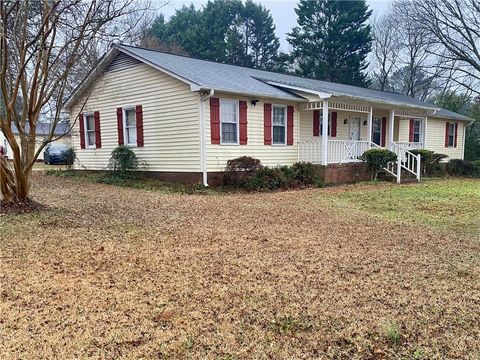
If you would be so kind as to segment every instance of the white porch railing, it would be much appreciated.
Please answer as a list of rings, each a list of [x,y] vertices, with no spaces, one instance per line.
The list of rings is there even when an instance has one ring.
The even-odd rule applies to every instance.
[[[360,157],[363,153],[371,148],[371,145],[369,141],[342,140],[328,140],[328,154],[327,163],[341,163],[356,162],[360,161]]]
[[[408,150],[417,149],[423,149],[423,143],[421,142],[396,142],[392,143],[395,144],[399,146]]]
[[[381,148],[373,142],[365,141],[343,140],[328,140],[327,145],[327,164],[340,163],[359,162],[362,154],[366,151],[372,148]],[[409,151],[413,148],[409,146],[419,146],[417,148],[422,148],[422,143],[392,143],[388,148],[397,155],[397,161],[389,163],[384,170],[394,176],[400,184],[402,168],[415,175],[417,180],[420,181],[420,155],[416,155]],[[322,141],[313,141],[311,142],[299,142],[299,161],[308,162],[315,164],[322,164]]]
[[[420,181],[421,171],[421,154],[416,155],[409,151],[410,150],[404,144],[400,143],[392,143],[389,148],[392,151],[397,154],[397,158],[396,167],[392,166],[389,170],[396,173],[397,182],[400,183],[401,179],[401,170],[404,169],[409,172],[416,176],[417,181]]]
[[[367,141],[341,140],[328,140],[327,145],[327,163],[337,163],[360,162],[359,158],[366,150],[370,149],[372,145]],[[299,142],[299,160],[316,164],[320,164],[322,161],[322,141],[314,141],[312,142]]]

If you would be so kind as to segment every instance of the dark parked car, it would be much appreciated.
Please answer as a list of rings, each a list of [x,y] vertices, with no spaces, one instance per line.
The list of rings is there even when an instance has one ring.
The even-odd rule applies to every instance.
[[[65,153],[69,148],[67,145],[63,144],[49,144],[51,145],[47,145],[44,151],[44,163],[49,165],[56,164],[67,164],[66,153]]]

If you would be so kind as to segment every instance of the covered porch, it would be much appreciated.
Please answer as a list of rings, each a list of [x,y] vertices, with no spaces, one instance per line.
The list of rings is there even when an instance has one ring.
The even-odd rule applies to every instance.
[[[428,111],[423,110],[389,107],[377,104],[370,104],[338,99],[329,98],[315,101],[310,100],[300,105],[300,126],[298,148],[298,160],[322,165],[360,162],[359,158],[365,151],[375,147],[387,148],[395,152],[404,159],[408,150],[426,148],[426,131],[428,123]],[[328,122],[322,120],[328,117]]]

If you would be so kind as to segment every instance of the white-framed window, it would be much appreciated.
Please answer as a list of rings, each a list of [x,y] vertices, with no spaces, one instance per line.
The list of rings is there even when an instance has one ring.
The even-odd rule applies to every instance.
[[[372,128],[372,141],[376,144],[380,146],[381,144],[382,124],[382,119],[378,117],[374,117],[373,119]]]
[[[455,145],[455,123],[449,123],[448,132],[448,146],[450,147],[454,147]]]
[[[421,143],[421,120],[417,119],[414,119],[413,124],[413,142],[419,143],[420,141]]]
[[[331,124],[332,122],[331,117],[331,113],[328,113],[328,128],[327,135],[330,136],[331,134]],[[323,112],[320,112],[320,129],[319,131],[320,135],[323,135]]]
[[[232,100],[220,100],[220,144],[238,144],[239,132],[239,105],[238,101]]]
[[[286,106],[274,105],[272,107],[272,144],[286,145],[286,130],[287,126],[286,121],[287,121],[286,116]]]
[[[87,148],[94,148],[96,147],[95,126],[94,114],[92,113],[85,113],[84,116],[85,139],[85,143]]]
[[[124,123],[124,139],[125,145],[130,146],[136,146],[137,144],[136,112],[134,107],[128,107],[124,109],[123,119]]]

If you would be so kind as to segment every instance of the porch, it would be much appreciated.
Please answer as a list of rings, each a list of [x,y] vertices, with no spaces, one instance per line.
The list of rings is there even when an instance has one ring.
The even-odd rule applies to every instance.
[[[326,166],[336,164],[358,163],[362,154],[372,148],[385,148],[389,149],[397,154],[397,161],[390,164],[385,170],[400,180],[402,170],[408,171],[416,176],[419,181],[420,174],[420,159],[409,150],[425,148],[426,144],[427,112],[422,110],[399,108],[388,108],[370,104],[365,104],[349,101],[326,99],[319,101],[309,101],[301,105],[300,120],[300,130],[298,146],[298,160]],[[328,121],[322,121],[328,117]]]

